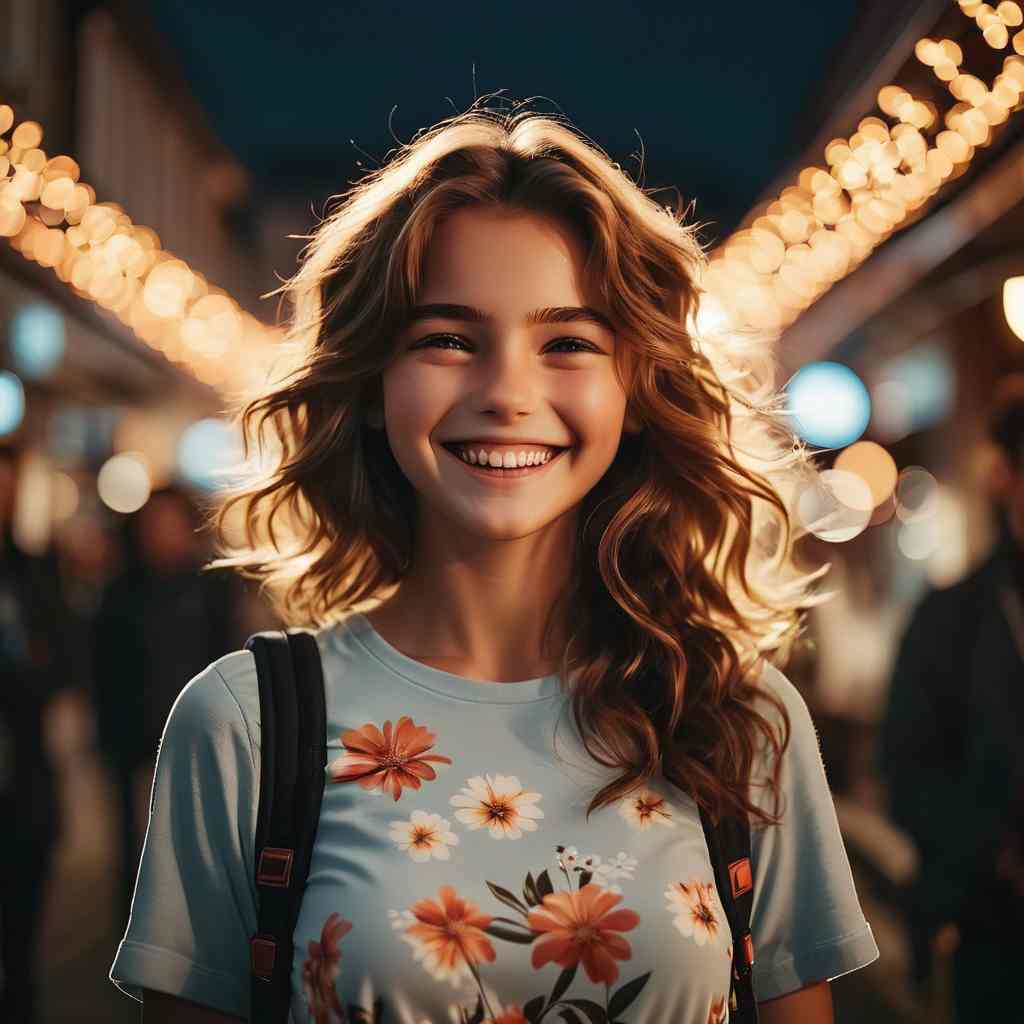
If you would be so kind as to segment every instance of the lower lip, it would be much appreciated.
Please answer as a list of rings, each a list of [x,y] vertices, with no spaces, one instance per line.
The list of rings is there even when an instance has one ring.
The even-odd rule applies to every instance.
[[[442,445],[443,450],[452,458],[473,475],[488,482],[500,484],[528,477],[541,476],[570,449],[563,449],[542,465],[529,466],[512,469],[484,469],[466,462]]]

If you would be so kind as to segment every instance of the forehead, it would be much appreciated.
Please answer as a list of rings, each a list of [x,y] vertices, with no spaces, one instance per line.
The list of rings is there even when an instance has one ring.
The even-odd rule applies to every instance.
[[[568,228],[552,218],[531,214],[477,209],[458,210],[438,225],[426,249],[418,302],[464,301],[472,297],[475,303],[498,311],[547,305],[567,305],[593,298],[584,279],[585,251],[581,241]]]

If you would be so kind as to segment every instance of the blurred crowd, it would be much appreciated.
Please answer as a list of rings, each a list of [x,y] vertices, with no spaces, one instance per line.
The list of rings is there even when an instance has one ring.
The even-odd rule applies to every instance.
[[[260,611],[235,575],[200,571],[212,552],[198,497],[175,484],[156,491],[139,511],[101,523],[82,519],[73,529],[55,535],[45,554],[26,554],[16,543],[12,526],[17,497],[19,454],[14,447],[0,446],[0,719],[0,815],[14,826],[14,842],[0,843],[0,917],[3,975],[0,1020],[29,1024],[38,1018],[35,955],[55,849],[62,835],[55,767],[46,740],[47,715],[58,695],[72,688],[84,695],[93,720],[94,743],[118,801],[119,862],[110,868],[117,875],[120,920],[126,923],[145,826],[135,795],[141,785],[148,788],[162,729],[172,705],[185,683],[209,663],[242,645],[254,628],[261,628]]]

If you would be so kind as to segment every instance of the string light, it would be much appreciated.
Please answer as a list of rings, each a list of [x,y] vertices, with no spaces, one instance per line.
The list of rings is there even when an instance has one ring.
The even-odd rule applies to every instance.
[[[80,180],[80,166],[66,154],[49,158],[42,148],[43,128],[37,121],[16,123],[13,108],[0,104],[0,233],[22,256],[50,269],[79,295],[112,313],[147,343],[201,381],[224,392],[260,383],[269,371],[279,332],[262,324],[239,307],[235,300],[162,247],[158,234],[149,227],[134,224],[125,210],[116,202],[98,202],[94,188]]]
[[[945,85],[956,102],[941,118],[935,104],[917,99],[898,83],[883,86],[876,97],[881,116],[863,117],[852,137],[832,139],[824,149],[825,167],[808,167],[754,218],[751,228],[732,237],[712,256],[704,286],[735,325],[753,327],[788,326],[835,283],[843,278],[935,195],[944,182],[964,172],[978,148],[990,144],[993,128],[1005,122],[1024,96],[1024,56],[1024,30],[1013,35],[1014,55],[1007,56],[991,86],[964,69],[963,49],[951,39],[920,38],[914,48],[915,56]],[[974,19],[990,47],[1003,50],[1009,43],[1009,30],[1024,25],[1024,13],[1018,3],[1004,2],[995,7],[975,0],[957,0],[963,14]],[[923,133],[934,130],[932,141]]]

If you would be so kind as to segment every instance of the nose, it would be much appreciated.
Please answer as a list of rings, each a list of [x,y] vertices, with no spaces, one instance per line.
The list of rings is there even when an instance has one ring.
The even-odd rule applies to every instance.
[[[492,411],[504,418],[512,419],[533,409],[543,391],[543,370],[538,363],[535,355],[525,349],[518,350],[511,346],[496,346],[490,350],[490,354],[474,367],[472,389],[478,410]]]

